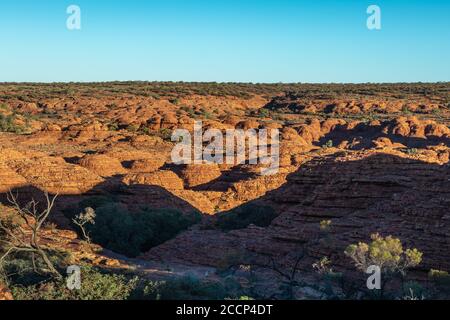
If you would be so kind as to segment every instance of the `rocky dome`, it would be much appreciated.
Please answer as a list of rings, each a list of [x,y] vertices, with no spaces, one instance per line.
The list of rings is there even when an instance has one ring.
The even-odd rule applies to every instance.
[[[208,164],[190,164],[185,166],[181,171],[180,176],[184,181],[185,187],[189,188],[205,184],[214,180],[221,176],[221,172],[217,164]]]
[[[120,161],[114,158],[112,158],[106,155],[100,154],[96,154],[94,155],[86,155],[79,161],[79,165],[101,176],[105,177],[117,175],[126,173],[126,171],[123,167]]]

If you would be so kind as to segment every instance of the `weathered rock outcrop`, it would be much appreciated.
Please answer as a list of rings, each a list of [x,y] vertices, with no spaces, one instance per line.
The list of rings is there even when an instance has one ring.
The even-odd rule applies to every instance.
[[[93,155],[86,155],[79,161],[79,165],[101,176],[105,177],[117,175],[126,173],[126,171],[121,164],[122,163],[118,160],[110,157],[106,155],[100,154]]]
[[[264,197],[254,201],[255,204],[272,206],[280,213],[267,228],[251,226],[247,228],[226,233],[216,230],[205,231],[199,230],[185,232],[175,239],[151,250],[145,257],[153,259],[173,260],[205,265],[219,266],[224,257],[240,250],[243,256],[272,257],[286,268],[290,268],[290,254],[306,246],[310,255],[300,264],[303,272],[312,272],[311,263],[324,256],[329,256],[338,270],[348,270],[353,269],[343,253],[347,245],[360,241],[369,239],[370,234],[377,232],[398,237],[409,246],[413,246],[424,252],[424,261],[419,268],[425,272],[432,268],[441,268],[445,270],[450,268],[450,217],[448,211],[450,200],[450,167],[411,159],[400,153],[391,154],[370,151],[362,152],[339,153],[324,159],[319,157],[306,163],[296,172],[289,175],[285,184],[278,189],[267,193]],[[321,220],[332,220],[332,227],[326,237],[327,241],[317,241],[322,236],[319,226]]]
[[[154,185],[159,186],[165,188],[169,190],[180,190],[184,189],[183,182],[180,177],[177,176],[174,172],[167,170],[160,170],[160,171],[148,173],[130,174],[124,177],[123,182],[128,185],[136,184],[149,185]]]
[[[185,187],[189,188],[197,186],[213,181],[221,176],[221,172],[217,164],[189,164],[191,165],[186,165],[181,169],[180,176],[184,181]]]
[[[140,159],[133,161],[132,165],[131,166],[131,170],[132,172],[141,173],[147,173],[154,172],[161,168],[164,164],[166,159],[162,158],[154,157],[155,158],[147,159]]]

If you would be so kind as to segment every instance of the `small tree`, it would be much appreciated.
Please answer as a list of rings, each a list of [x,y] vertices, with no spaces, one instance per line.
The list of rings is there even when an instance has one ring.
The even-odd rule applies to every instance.
[[[54,266],[47,255],[46,250],[40,243],[41,229],[44,223],[50,214],[55,202],[57,195],[50,197],[47,192],[44,193],[46,201],[45,207],[42,211],[38,209],[39,202],[33,199],[24,206],[20,206],[16,196],[10,191],[7,195],[7,200],[14,207],[19,223],[10,222],[6,225],[0,219],[0,229],[3,233],[3,237],[0,241],[3,245],[4,252],[0,259],[0,267],[2,267],[5,260],[11,253],[26,252],[31,254],[34,271],[38,272],[35,258],[39,255],[47,267],[44,271],[50,273],[58,279],[62,279],[61,275]]]
[[[423,254],[415,248],[403,250],[403,246],[400,239],[389,236],[384,238],[377,233],[371,236],[372,242],[369,244],[361,242],[356,245],[354,244],[347,247],[345,254],[351,258],[357,268],[365,272],[370,265],[376,265],[384,272],[389,272],[393,273],[398,272],[404,274],[406,273],[406,269],[417,266],[421,262]]]
[[[391,236],[383,237],[376,233],[371,236],[372,241],[368,244],[363,242],[356,244],[349,245],[345,250],[345,254],[352,259],[354,264],[357,269],[366,272],[367,268],[372,265],[378,266],[387,280],[391,279],[394,275],[399,275],[403,285],[405,275],[407,269],[419,265],[422,260],[422,252],[418,251],[416,248],[404,250],[400,239]],[[384,281],[380,292],[383,296],[383,288],[387,281]]]
[[[85,225],[89,223],[90,224],[94,225],[95,223],[96,214],[93,208],[89,207],[86,207],[84,211],[75,216],[72,220],[73,223],[79,227],[81,231],[83,236],[88,243],[91,243],[91,239],[88,231],[86,231]]]
[[[312,264],[313,269],[319,274],[321,275],[325,275],[333,272],[333,271],[331,267],[331,260],[327,257],[322,257],[321,259]]]

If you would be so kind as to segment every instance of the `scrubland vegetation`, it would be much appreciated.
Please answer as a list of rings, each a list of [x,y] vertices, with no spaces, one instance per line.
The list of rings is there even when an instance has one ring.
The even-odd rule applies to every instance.
[[[0,99],[16,99],[26,102],[33,102],[42,98],[58,97],[62,95],[71,96],[76,94],[88,97],[102,93],[108,95],[125,94],[140,96],[152,97],[156,99],[167,98],[177,103],[180,97],[195,94],[204,96],[209,95],[222,97],[231,96],[242,98],[248,98],[255,94],[272,96],[283,93],[303,98],[326,99],[344,97],[348,98],[357,97],[383,96],[403,99],[414,96],[432,97],[442,99],[450,104],[450,100],[447,83],[407,83],[385,84],[315,84],[297,83],[285,84],[281,83],[265,84],[241,83],[191,82],[105,82],[103,83],[59,83],[50,84],[28,83],[12,83],[0,84]]]

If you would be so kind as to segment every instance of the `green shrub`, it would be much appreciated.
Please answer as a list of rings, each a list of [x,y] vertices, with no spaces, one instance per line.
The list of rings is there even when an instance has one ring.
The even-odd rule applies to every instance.
[[[26,286],[45,281],[52,277],[48,274],[35,272],[35,269],[42,270],[46,268],[46,265],[41,257],[35,255],[35,264],[36,268],[34,268],[30,254],[26,252],[19,252],[12,255],[3,261],[0,267],[6,277],[14,284]],[[70,253],[62,251],[54,251],[46,250],[47,256],[55,267],[61,271],[70,259]],[[0,248],[0,250],[0,256],[2,253]]]
[[[180,232],[187,229],[192,225],[200,220],[200,213],[184,214],[176,210],[166,209],[145,209],[131,213],[124,207],[116,203],[110,203],[100,207],[96,211],[96,215],[95,224],[86,226],[86,228],[92,237],[93,242],[97,243],[113,251],[133,257],[176,236]]]
[[[143,241],[143,239],[151,230],[147,231],[146,234],[138,234],[138,227],[133,218],[126,208],[120,206],[114,203],[110,203],[101,207],[96,210],[96,215],[95,224],[87,226],[86,228],[91,236],[93,242],[97,243],[113,251],[131,256],[137,256],[140,252],[140,245]]]
[[[432,269],[431,269],[428,275],[429,279],[435,284],[438,289],[448,292],[450,292],[450,275],[448,272],[440,270]]]
[[[65,281],[51,281],[33,285],[26,286],[18,285],[14,285],[10,286],[14,299],[21,300],[122,300],[127,299],[135,288],[136,284],[136,279],[128,280],[124,275],[110,274],[104,273],[96,269],[89,267],[83,267],[81,271],[81,289],[68,290]]]
[[[408,105],[407,107],[406,105],[402,107],[402,113],[406,115],[410,115],[413,113],[409,110]]]
[[[400,239],[391,236],[383,237],[377,233],[371,235],[371,242],[369,243],[360,242],[357,244],[353,244],[348,246],[345,251],[345,255],[352,259],[356,268],[363,272],[365,272],[370,265],[378,266],[384,274],[397,274],[404,275],[407,269],[415,267],[421,263],[423,253],[415,248],[404,249]]]
[[[326,149],[334,147],[333,146],[333,142],[332,140],[328,140],[323,146],[322,144],[322,148]]]
[[[407,281],[403,286],[403,300],[421,300],[425,299],[426,293],[426,292],[422,285],[417,282],[413,281]]]
[[[138,131],[139,130],[139,126],[134,124],[129,124],[131,125],[128,125],[126,129],[130,132],[133,132],[134,133]]]
[[[328,231],[330,229],[332,222],[331,220],[321,220],[320,223],[320,230],[323,231]]]
[[[178,105],[180,103],[180,99],[176,98],[172,99],[170,99],[169,102],[175,105]]]
[[[159,134],[159,135],[163,140],[167,141],[171,141],[172,133],[172,131],[171,130],[167,128],[162,128],[164,129],[160,129]]]
[[[119,124],[116,122],[110,122],[108,125],[108,130],[111,131],[118,131],[119,129]]]
[[[149,128],[144,126],[143,126],[139,129],[139,133],[145,135],[151,135],[151,132]]]
[[[13,115],[6,115],[0,114],[0,132],[9,132],[19,134],[23,133],[28,129],[24,127],[17,125],[15,122],[16,117]]]
[[[277,215],[273,208],[266,206],[261,206],[253,204],[245,204],[228,212],[224,214],[219,216],[217,222],[217,226],[223,230],[230,230],[246,228],[248,225],[253,224],[262,227],[268,226]]]
[[[259,109],[259,112],[258,117],[263,118],[268,118],[270,115],[270,111],[267,109],[261,108],[263,109]]]
[[[192,107],[184,106],[186,105],[182,106],[181,105],[180,110],[181,110],[185,111],[190,117],[194,118],[195,116],[195,111]]]
[[[409,149],[405,149],[404,152],[409,155],[417,155],[419,153],[417,148],[407,148]]]
[[[143,234],[147,230],[152,230],[151,234],[145,238],[140,251],[145,251],[164,242],[173,238],[180,232],[187,229],[194,224],[200,222],[201,216],[197,211],[189,214],[184,214],[179,211],[171,209],[158,209],[156,210],[147,208],[135,215],[135,222]]]
[[[432,110],[432,114],[433,114],[437,116],[441,116],[442,114],[442,110],[438,108],[436,108]]]

